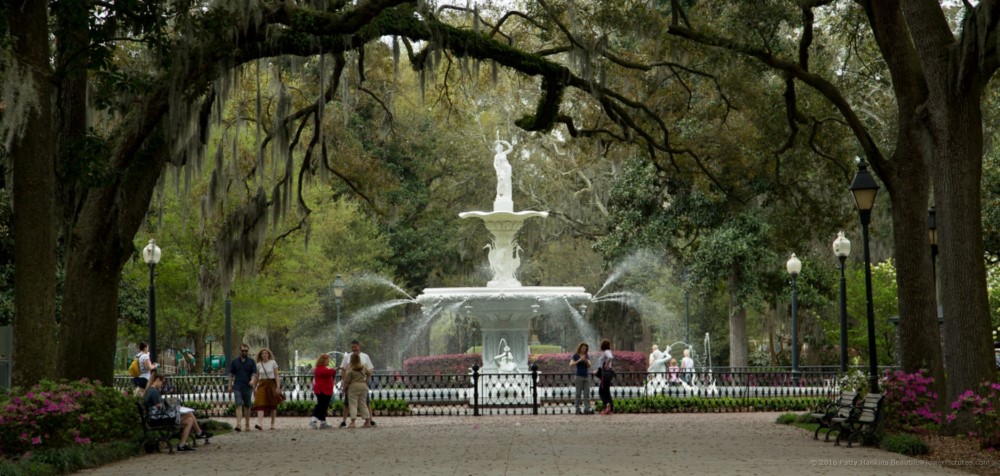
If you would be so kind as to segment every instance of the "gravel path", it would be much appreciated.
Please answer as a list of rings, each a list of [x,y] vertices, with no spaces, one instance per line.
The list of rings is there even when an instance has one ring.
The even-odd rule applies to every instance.
[[[810,432],[774,423],[778,413],[738,413],[734,414],[690,414],[594,415],[377,418],[378,428],[314,430],[307,428],[308,418],[280,418],[277,430],[233,433],[215,437],[209,446],[199,445],[195,452],[174,454],[161,453],[134,458],[83,473],[99,475],[289,475],[293,474],[448,475],[713,474],[767,475],[831,474],[842,475],[867,474],[968,474],[866,446],[849,448],[813,440]]]

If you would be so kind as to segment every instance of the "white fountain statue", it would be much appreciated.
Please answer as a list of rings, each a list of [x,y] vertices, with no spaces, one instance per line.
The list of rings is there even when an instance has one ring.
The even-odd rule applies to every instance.
[[[517,373],[518,371],[516,362],[510,350],[510,348],[507,344],[505,338],[501,338],[500,343],[503,349],[497,349],[500,353],[493,358],[498,364],[498,370],[502,373]]]
[[[483,336],[482,357],[484,373],[528,373],[529,337],[530,322],[538,309],[551,314],[562,313],[571,317],[574,322],[578,322],[576,307],[591,300],[591,295],[581,287],[558,287],[524,286],[517,280],[517,272],[522,261],[523,251],[515,239],[525,220],[534,217],[546,217],[549,213],[542,211],[514,211],[512,192],[512,172],[508,156],[514,149],[510,142],[500,139],[499,134],[494,146],[493,165],[497,175],[496,194],[492,211],[469,211],[458,214],[462,218],[476,218],[482,220],[491,236],[490,242],[484,246],[492,275],[485,287],[445,288],[427,288],[417,299],[425,313],[434,313],[453,304],[461,307],[480,320]],[[493,354],[489,349],[496,349],[498,354]]]

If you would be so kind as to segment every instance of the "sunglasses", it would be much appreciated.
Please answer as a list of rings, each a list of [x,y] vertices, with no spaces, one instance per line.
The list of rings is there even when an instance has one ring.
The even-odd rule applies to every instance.
[[[249,351],[245,349],[243,349],[239,352],[244,353],[248,353]]]

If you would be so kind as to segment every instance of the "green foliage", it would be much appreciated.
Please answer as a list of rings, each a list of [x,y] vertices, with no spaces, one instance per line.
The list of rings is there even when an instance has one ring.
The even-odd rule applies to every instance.
[[[884,450],[910,456],[915,456],[927,454],[931,451],[929,447],[921,438],[913,434],[905,433],[882,435],[879,442],[880,447]]]
[[[758,397],[677,397],[659,395],[652,397],[625,399],[618,399],[614,401],[615,413],[718,413],[764,411],[768,412],[785,411],[808,411],[827,399],[816,397],[776,397],[772,398]]]
[[[793,413],[785,413],[777,417],[776,423],[784,425],[789,425],[798,422],[798,416]]]
[[[37,476],[60,475],[98,467],[142,454],[142,449],[135,439],[111,442],[44,450],[33,452],[30,456],[17,459],[10,459],[0,458],[0,475],[9,476]]]
[[[896,350],[895,329],[889,318],[898,315],[898,289],[896,283],[896,271],[892,259],[879,263],[872,263],[872,282],[873,304],[875,315],[876,345],[879,365],[893,365]],[[863,262],[856,266],[849,266],[846,272],[848,301],[848,348],[855,349],[862,357],[862,361],[867,361],[868,348],[866,291]],[[827,342],[839,342],[839,321],[834,319],[824,321]]]
[[[852,369],[842,376],[839,383],[843,391],[851,391],[863,394],[867,394],[870,384],[869,374],[859,369]]]
[[[7,188],[0,188],[0,326],[8,325],[13,322],[14,308],[14,257],[12,225],[11,191]]]
[[[0,396],[0,446],[5,456],[16,456],[25,452],[133,438],[142,431],[135,405],[132,400],[113,388],[82,381],[56,383],[48,381],[43,381],[28,390],[16,388]]]
[[[728,290],[735,295],[741,306],[747,309],[760,308],[764,302],[763,293],[766,276],[774,274],[774,263],[780,261],[770,247],[769,238],[770,227],[757,212],[749,211],[732,218],[713,230],[701,240],[701,245],[695,254],[692,270],[696,279],[708,285],[717,281],[727,279],[735,273],[739,276],[735,289]]]

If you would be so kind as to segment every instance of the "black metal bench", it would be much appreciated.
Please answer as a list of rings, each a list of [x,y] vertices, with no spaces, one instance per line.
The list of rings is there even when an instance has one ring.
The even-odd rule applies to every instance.
[[[853,407],[849,416],[845,418],[836,417],[832,419],[833,424],[838,432],[835,444],[839,445],[842,438],[846,440],[850,448],[851,442],[857,436],[859,443],[863,443],[865,438],[873,435],[877,430],[882,418],[882,404],[885,397],[881,394],[868,393],[859,404]]]
[[[166,420],[150,420],[148,417],[148,411],[142,401],[136,401],[137,410],[139,414],[143,429],[143,437],[142,444],[146,453],[151,453],[155,451],[160,451],[161,445],[165,443],[170,454],[173,454],[174,450],[171,440],[176,439],[180,439],[183,427],[174,420],[170,419]],[[209,445],[211,436],[205,437],[200,437],[192,432],[189,437],[192,441],[192,447],[197,447],[197,442],[198,438],[203,438],[205,445]],[[203,424],[201,419],[199,419],[199,425]]]
[[[818,422],[819,426],[814,433],[814,439],[818,439],[818,435],[821,430],[827,429],[825,440],[829,441],[830,432],[834,430],[833,423],[833,418],[848,418],[852,410],[857,404],[860,397],[860,393],[853,391],[842,391],[835,400],[820,405],[810,414],[812,418]]]

